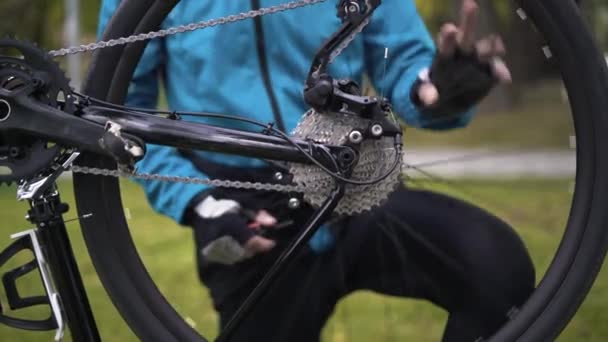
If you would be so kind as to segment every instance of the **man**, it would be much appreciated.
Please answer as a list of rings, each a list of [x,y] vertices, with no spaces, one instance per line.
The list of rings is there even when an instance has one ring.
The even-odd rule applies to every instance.
[[[315,341],[338,300],[359,288],[409,298],[424,298],[450,311],[444,337],[444,341],[471,341],[490,336],[522,305],[534,288],[534,269],[523,243],[508,225],[479,208],[441,194],[409,189],[400,186],[383,206],[362,214],[328,223],[316,234],[285,275],[244,321],[235,336],[234,341]],[[280,130],[291,131],[307,108],[302,96],[302,86],[312,58],[320,44],[340,26],[333,0],[315,6],[151,41],[138,67],[129,92],[129,105],[155,107],[158,97],[159,79],[163,80],[170,109],[240,114],[264,121],[275,121]],[[473,34],[478,6],[473,0],[464,0],[460,27],[449,23],[441,29],[437,50],[411,0],[384,0],[373,16],[371,22],[328,69],[335,78],[349,77],[359,82],[366,73],[377,88],[382,90],[405,121],[413,126],[439,130],[465,126],[473,115],[470,109],[498,82],[510,82],[510,73],[499,57],[505,50],[497,36],[476,41]],[[209,289],[223,326],[312,212],[306,204],[297,210],[288,209],[286,195],[268,192],[212,188],[206,186],[149,181],[142,183],[151,204],[159,212],[193,228],[200,279]],[[270,181],[277,168],[263,161],[208,152],[179,151],[165,147],[149,146],[146,158],[138,165],[141,171],[195,177]],[[171,27],[283,3],[282,0],[202,1],[179,2],[162,26]],[[103,28],[119,0],[104,0],[100,17]],[[384,71],[385,47],[389,52]]]

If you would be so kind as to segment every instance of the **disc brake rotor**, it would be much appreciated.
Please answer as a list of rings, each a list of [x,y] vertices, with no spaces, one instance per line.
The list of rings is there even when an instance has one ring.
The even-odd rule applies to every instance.
[[[29,94],[39,102],[70,113],[74,112],[73,98],[68,96],[71,92],[68,80],[57,63],[50,58],[46,52],[28,43],[4,37],[0,42],[0,89],[13,93],[35,84],[36,90]],[[61,152],[61,148],[53,143],[19,133],[0,130],[0,183],[8,184],[33,177],[48,168]],[[3,99],[0,103],[0,111],[3,104]]]

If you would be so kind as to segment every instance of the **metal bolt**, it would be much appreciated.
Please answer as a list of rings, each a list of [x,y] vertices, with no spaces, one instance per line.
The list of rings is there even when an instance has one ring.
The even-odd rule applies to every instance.
[[[281,181],[283,178],[283,174],[281,172],[277,172],[274,174],[274,178],[279,181]]]
[[[350,13],[354,13],[359,11],[359,7],[358,4],[354,3],[353,2],[350,6],[349,4],[348,10]]]
[[[547,59],[551,59],[553,56],[553,54],[549,46],[544,46],[543,45],[542,50],[544,54]]]
[[[371,127],[371,131],[372,135],[376,136],[377,137],[382,135],[383,133],[383,127],[379,124],[375,124]]]
[[[353,130],[349,135],[349,141],[352,143],[358,144],[359,143],[363,140],[363,136],[361,132],[357,130]]]
[[[9,155],[14,158],[18,157],[20,153],[20,149],[16,147],[11,147],[9,150]]]
[[[301,204],[299,199],[294,197],[295,198],[290,198],[288,202],[288,207],[291,209],[296,209],[300,207],[300,203]]]
[[[516,12],[521,19],[521,20],[525,20],[527,19],[527,15],[525,11],[522,8],[518,8],[516,11]]]
[[[352,153],[348,150],[341,150],[338,156],[338,161],[344,165],[351,165],[354,160],[354,154]]]

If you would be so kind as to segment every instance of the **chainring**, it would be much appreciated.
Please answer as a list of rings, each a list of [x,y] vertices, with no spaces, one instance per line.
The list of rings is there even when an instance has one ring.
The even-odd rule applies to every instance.
[[[36,46],[26,42],[8,38],[0,38],[0,89],[10,92],[16,92],[29,86],[36,85],[35,89],[29,96],[39,102],[71,114],[75,112],[74,97],[70,95],[72,91],[69,85],[69,81],[60,67],[47,53]],[[61,147],[52,142],[18,132],[0,130],[0,184],[8,184],[32,178],[47,169],[60,155],[62,151]]]

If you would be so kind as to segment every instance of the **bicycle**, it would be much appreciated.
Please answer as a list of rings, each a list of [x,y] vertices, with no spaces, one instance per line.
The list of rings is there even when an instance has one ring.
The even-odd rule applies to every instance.
[[[306,83],[305,95],[312,107],[361,117],[366,127],[346,131],[340,138],[341,143],[321,143],[308,139],[289,137],[270,124],[247,120],[249,124],[260,126],[260,133],[181,121],[181,115],[197,115],[233,120],[245,119],[225,114],[167,112],[122,106],[130,79],[148,39],[213,26],[314,4],[324,0],[303,0],[167,30],[156,31],[163,19],[179,1],[160,0],[126,0],[109,24],[101,42],[46,53],[37,48],[9,38],[0,39],[0,47],[17,49],[23,58],[4,56],[0,59],[0,129],[5,157],[0,164],[11,168],[12,174],[0,176],[0,182],[19,181],[18,197],[31,203],[28,218],[38,228],[18,235],[19,239],[0,254],[0,265],[23,249],[32,249],[37,259],[6,274],[3,279],[11,304],[15,308],[49,304],[54,315],[45,321],[28,321],[0,316],[0,322],[19,328],[38,330],[57,329],[56,339],[60,339],[67,324],[76,340],[97,341],[99,336],[66,233],[62,215],[67,211],[54,184],[60,174],[68,170],[73,172],[78,211],[85,241],[100,278],[114,303],[137,336],[144,340],[201,340],[201,336],[179,317],[152,282],[135,249],[122,208],[117,177],[124,177],[209,184],[223,186],[281,191],[291,193],[293,206],[304,200],[316,202],[318,208],[307,224],[244,303],[217,340],[226,340],[320,225],[358,187],[373,186],[394,180],[399,170],[402,130],[392,117],[390,105],[385,99],[360,95],[352,83],[335,80],[325,73],[328,65],[368,21],[381,0],[341,1],[337,11],[344,25],[322,45],[313,61]],[[608,70],[573,2],[556,0],[546,1],[521,1],[519,14],[533,22],[546,39],[559,64],[571,101],[576,130],[577,160],[576,187],[567,229],[549,271],[526,305],[493,337],[493,341],[538,341],[555,338],[572,317],[592,285],[608,248],[607,218],[603,207],[608,191],[605,176],[608,166],[601,153],[607,142],[604,110],[607,106]],[[210,150],[287,162],[291,165],[313,165],[334,180],[334,188],[324,190],[324,199],[305,197],[305,186],[296,182],[266,184],[184,178],[173,175],[138,174],[133,165],[144,156],[147,142],[180,148]],[[72,91],[60,68],[52,61],[52,57],[97,50],[83,94]],[[390,147],[394,159],[384,160],[383,167],[373,179],[357,180],[354,176],[364,141],[376,141]],[[20,298],[16,289],[16,279],[35,269],[40,269],[47,296]],[[308,114],[314,123],[315,111]]]

